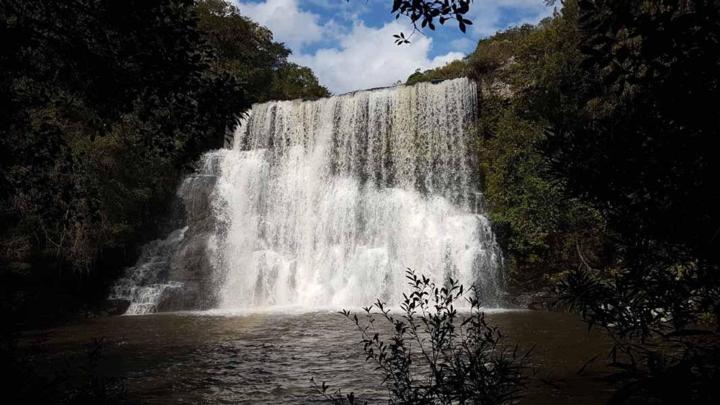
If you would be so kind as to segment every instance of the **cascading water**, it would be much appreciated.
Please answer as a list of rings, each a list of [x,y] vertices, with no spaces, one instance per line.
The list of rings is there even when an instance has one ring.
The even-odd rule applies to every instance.
[[[469,132],[477,109],[476,84],[464,78],[433,84],[427,83],[360,92],[313,101],[283,101],[255,105],[244,123],[236,131],[232,147],[209,153],[203,158],[215,168],[208,205],[214,226],[203,236],[214,284],[212,305],[224,309],[244,309],[268,306],[334,307],[367,305],[377,298],[397,304],[406,286],[404,275],[408,267],[442,282],[450,276],[467,286],[474,285],[485,303],[495,305],[501,288],[501,255],[483,210]]]

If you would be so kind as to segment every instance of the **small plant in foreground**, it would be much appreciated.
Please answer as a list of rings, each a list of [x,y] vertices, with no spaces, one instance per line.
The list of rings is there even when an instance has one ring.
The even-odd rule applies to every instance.
[[[359,316],[343,309],[342,314],[354,323],[361,335],[361,342],[367,361],[373,362],[384,376],[381,383],[389,390],[389,404],[501,404],[519,398],[524,382],[523,372],[529,352],[520,355],[517,347],[504,344],[503,337],[497,328],[488,325],[478,300],[471,296],[465,297],[465,290],[457,281],[449,279],[444,286],[438,286],[428,278],[408,269],[407,276],[411,290],[409,296],[405,293],[400,313],[394,314],[380,300],[364,309],[365,314]],[[314,387],[324,398],[338,404],[366,403],[357,399],[353,393],[344,395],[340,390],[331,391],[324,381],[321,386],[311,380]],[[392,335],[387,341],[380,338],[381,330],[376,323],[379,319],[392,325]],[[469,312],[458,312],[455,302],[464,297],[470,305]]]

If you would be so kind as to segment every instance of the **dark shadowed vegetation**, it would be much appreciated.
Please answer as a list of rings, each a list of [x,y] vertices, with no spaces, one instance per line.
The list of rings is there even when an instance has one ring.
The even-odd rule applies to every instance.
[[[319,84],[312,70],[287,61],[291,51],[283,44],[274,41],[272,31],[241,15],[237,8],[222,0],[205,0],[197,2],[198,27],[204,38],[214,51],[216,56],[211,62],[212,69],[229,75],[237,79],[241,87],[247,94],[250,102],[261,102],[271,100],[295,99],[299,98],[310,99],[329,96],[328,90]]]
[[[40,321],[53,323],[86,313],[113,310],[100,305],[120,270],[136,260],[141,245],[162,233],[180,177],[191,170],[200,153],[222,146],[226,132],[234,127],[240,114],[253,103],[272,99],[315,98],[329,94],[309,69],[289,63],[289,49],[273,40],[271,31],[239,15],[237,10],[221,0],[155,0],[151,1],[77,0],[53,0],[37,2],[2,0],[0,4],[0,110],[0,311],[3,315],[0,355],[10,390],[9,402],[66,403],[111,403],[122,398],[122,384],[98,371],[99,348],[93,348],[87,364],[74,358],[66,368],[56,370],[41,366],[43,345],[18,348],[15,327]]]
[[[239,15],[236,9],[219,0],[112,1],[108,0],[47,1],[35,2],[4,0],[0,4],[0,34],[3,51],[0,57],[0,81],[2,101],[0,152],[0,281],[3,308],[26,315],[50,311],[49,318],[67,314],[86,304],[106,297],[106,288],[122,267],[136,260],[140,244],[156,237],[181,176],[188,171],[202,152],[221,146],[226,132],[234,127],[240,113],[254,102],[272,99],[313,98],[329,95],[309,69],[288,62],[289,49],[273,40],[271,31]]]
[[[641,400],[707,403],[717,401],[720,299],[719,237],[717,161],[712,154],[720,126],[711,101],[718,97],[720,5],[717,1],[646,1],[580,0],[562,2],[560,13],[536,26],[517,27],[480,42],[475,52],[452,71],[474,77],[481,82],[481,102],[478,138],[487,200],[496,231],[507,255],[513,283],[520,288],[539,279],[558,281],[563,301],[579,311],[590,325],[606,328],[617,342],[609,360],[622,371],[624,383],[613,400],[620,402]],[[442,69],[414,74],[411,81],[436,79]]]

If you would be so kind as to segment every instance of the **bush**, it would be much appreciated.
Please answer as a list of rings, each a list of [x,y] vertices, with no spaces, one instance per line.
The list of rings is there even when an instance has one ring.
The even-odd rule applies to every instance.
[[[450,278],[444,286],[438,286],[425,276],[420,276],[408,269],[407,276],[411,290],[410,294],[404,296],[400,314],[394,314],[379,299],[374,305],[364,308],[364,317],[345,310],[341,313],[354,323],[361,336],[361,342],[366,359],[374,363],[384,376],[382,383],[388,390],[391,404],[499,404],[518,399],[524,382],[522,372],[529,353],[519,354],[517,346],[506,345],[499,329],[489,326],[476,298],[466,297],[470,306],[468,314],[461,315],[455,305],[465,294],[464,287]],[[324,382],[319,386],[313,382],[320,394],[335,403],[359,403],[353,392],[344,396],[340,390],[332,392]],[[375,325],[378,320],[388,323],[394,332],[387,341],[380,338],[380,329]]]

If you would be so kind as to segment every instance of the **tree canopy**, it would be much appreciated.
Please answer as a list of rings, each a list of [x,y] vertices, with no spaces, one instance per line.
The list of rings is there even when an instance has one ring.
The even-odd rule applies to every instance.
[[[317,78],[312,70],[287,61],[291,52],[284,44],[274,41],[272,31],[241,15],[236,7],[223,0],[201,0],[197,2],[198,25],[203,37],[213,49],[216,56],[213,60],[212,66],[213,70],[233,76],[248,94],[252,102],[260,102],[269,100],[303,98],[311,99],[329,96],[329,91],[319,83]]]
[[[241,113],[253,103],[271,99],[314,98],[328,95],[311,70],[288,62],[289,49],[273,40],[272,32],[242,16],[232,6],[221,0],[71,0],[26,1],[4,0],[0,4],[0,35],[3,51],[0,55],[0,132],[0,273],[4,304],[13,307],[39,299],[49,299],[60,290],[75,291],[68,302],[91,294],[104,297],[104,285],[112,280],[116,272],[135,258],[140,245],[156,234],[179,180],[202,152],[221,146],[226,132],[234,127]]]

